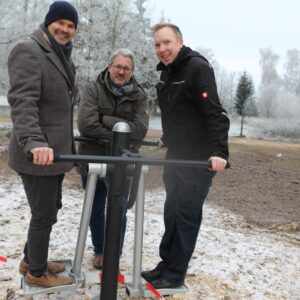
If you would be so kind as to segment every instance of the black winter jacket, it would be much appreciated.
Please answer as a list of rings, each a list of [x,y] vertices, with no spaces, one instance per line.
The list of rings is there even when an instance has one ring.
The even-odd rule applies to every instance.
[[[175,60],[170,64],[166,66],[160,62],[157,67],[157,70],[162,71],[160,80],[156,86],[159,106],[161,111],[163,135],[162,139],[164,143],[168,148],[168,151],[176,157],[184,159],[207,159],[211,156],[218,156],[227,160],[229,155],[228,146],[228,132],[230,123],[225,110],[221,106],[218,95],[215,80],[214,71],[206,59],[198,53],[187,47],[183,46]]]

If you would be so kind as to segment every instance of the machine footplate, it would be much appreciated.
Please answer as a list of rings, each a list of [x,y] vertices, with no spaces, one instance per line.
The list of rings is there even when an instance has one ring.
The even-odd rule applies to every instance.
[[[74,278],[74,283],[69,285],[58,286],[49,288],[45,288],[37,286],[31,286],[27,284],[24,277],[22,277],[21,282],[21,287],[23,288],[24,296],[34,295],[39,294],[48,294],[66,291],[71,291],[75,290],[78,285],[78,278]],[[71,271],[72,267],[72,260],[67,259],[65,260],[55,260],[55,262],[57,262],[61,263],[65,265],[65,271],[59,274],[66,276],[70,276]]]

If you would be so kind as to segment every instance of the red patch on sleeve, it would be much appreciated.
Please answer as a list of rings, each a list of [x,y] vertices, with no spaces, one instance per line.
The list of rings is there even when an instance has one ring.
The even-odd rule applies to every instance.
[[[208,99],[209,96],[207,91],[203,91],[201,95],[202,97],[202,99]]]

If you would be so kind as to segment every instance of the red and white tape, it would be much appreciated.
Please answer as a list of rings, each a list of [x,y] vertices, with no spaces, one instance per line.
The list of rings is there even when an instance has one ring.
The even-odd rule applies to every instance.
[[[144,284],[147,289],[150,290],[155,297],[160,300],[165,300],[165,298],[159,293],[160,292],[156,290],[150,283],[147,282]]]
[[[0,260],[1,262],[5,262],[6,263],[7,262],[7,258],[2,256],[0,256]]]

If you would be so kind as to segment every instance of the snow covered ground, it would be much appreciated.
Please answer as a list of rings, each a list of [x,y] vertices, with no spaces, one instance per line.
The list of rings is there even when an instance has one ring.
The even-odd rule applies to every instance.
[[[174,296],[173,299],[206,300],[232,300],[236,299],[267,300],[300,300],[300,263],[299,232],[274,232],[250,225],[241,217],[223,208],[214,206],[207,201],[204,210],[204,218],[195,252],[191,261],[186,282],[191,289],[187,294]],[[17,269],[21,256],[30,214],[21,183],[17,176],[10,176],[8,181],[1,173],[0,190],[1,207],[0,214],[0,255],[8,258],[7,262],[0,262],[0,299],[22,299],[22,291],[20,287],[20,276]],[[58,223],[54,226],[51,237],[50,258],[55,259],[73,258],[84,195],[82,189],[72,188],[64,188],[63,207],[59,214]],[[165,193],[161,190],[146,193],[145,214],[145,229],[143,255],[143,269],[153,268],[158,260],[158,247],[163,230],[162,210]],[[120,263],[121,271],[126,274],[131,274],[132,267],[134,219],[134,210],[129,210],[128,215],[128,224],[123,252]],[[81,287],[75,292],[64,296],[63,299],[90,299],[99,294],[99,285],[92,283],[87,283],[85,287]],[[92,250],[89,236],[83,262],[83,270],[91,270],[90,261]],[[55,299],[59,296],[54,294],[48,297],[35,295],[34,299]],[[119,286],[119,294],[127,299],[124,286]]]
[[[192,300],[300,300],[300,239],[299,230],[283,231],[278,230],[274,231],[248,224],[243,217],[232,212],[222,207],[217,207],[206,201],[204,209],[204,217],[195,252],[191,261],[186,282],[191,289],[187,294],[174,296],[173,299]],[[20,179],[15,175],[6,176],[4,171],[0,169],[0,256],[7,257],[7,262],[0,261],[0,300],[9,299],[23,299],[20,284],[21,277],[18,273],[18,266],[22,256],[22,251],[27,231],[30,213]],[[60,259],[73,258],[76,244],[82,206],[84,195],[82,190],[74,187],[65,187],[63,195],[63,207],[58,216],[58,223],[54,226],[51,237],[50,254],[50,259]],[[163,189],[146,193],[145,214],[145,227],[143,257],[143,269],[149,269],[154,267],[158,261],[158,248],[163,230],[163,204],[165,195]],[[128,223],[124,248],[120,263],[121,271],[126,274],[132,274],[132,262],[134,234],[134,210],[129,210],[128,215]],[[91,299],[99,294],[99,285],[88,281],[84,287],[79,287],[76,292],[64,295],[62,299]],[[90,236],[88,238],[82,267],[84,271],[95,272],[91,267],[90,262],[92,251]],[[239,124],[232,123],[230,135],[239,135]],[[151,128],[160,128],[159,118],[152,118],[151,123]],[[37,296],[33,299],[57,299],[59,295]],[[119,289],[119,294],[126,299],[125,287],[121,285]],[[244,133],[248,136],[251,130],[246,125]],[[0,152],[5,150],[6,145],[0,145]],[[9,125],[3,125],[4,130]]]

